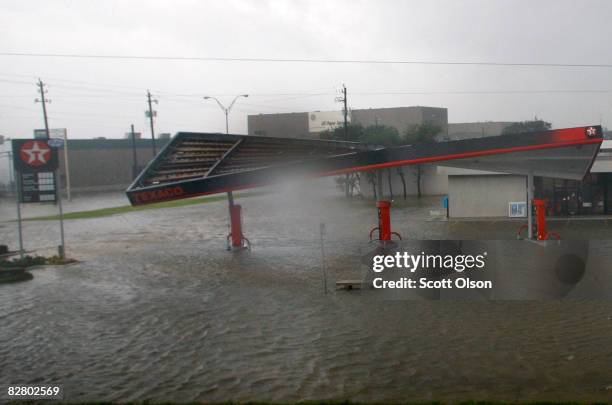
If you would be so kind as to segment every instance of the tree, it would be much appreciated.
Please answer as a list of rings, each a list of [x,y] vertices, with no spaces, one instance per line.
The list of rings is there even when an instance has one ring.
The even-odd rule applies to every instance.
[[[360,142],[378,145],[387,147],[401,145],[402,143],[402,139],[399,133],[395,127],[380,125],[373,125],[364,128],[360,138]]]
[[[360,124],[349,124],[347,128],[348,139],[345,138],[344,127],[340,126],[330,130],[325,130],[320,133],[320,139],[330,140],[345,141],[360,142],[364,135],[364,127]]]
[[[347,129],[348,137],[348,141],[358,142],[388,147],[402,145],[402,138],[396,128],[383,125],[373,125],[365,127],[360,124],[350,124]],[[344,127],[338,127],[331,130],[323,131],[320,135],[321,139],[345,141]],[[344,188],[347,181],[353,183],[357,181],[356,175],[336,179],[337,183]],[[376,176],[367,174],[366,179],[372,186],[376,196],[376,186],[375,182]],[[389,185],[391,189],[391,173],[388,172]],[[404,181],[404,196],[406,193]],[[351,193],[354,187],[350,187]]]
[[[395,127],[383,125],[372,125],[364,128],[360,142],[387,147],[402,145],[402,139],[399,133]],[[374,173],[368,173],[367,179],[372,185],[375,198],[378,199],[376,191],[376,177]],[[391,172],[389,169],[387,172],[389,189],[392,199],[393,195],[391,176]]]
[[[406,144],[414,145],[417,144],[424,144],[437,142],[436,137],[441,131],[441,127],[431,123],[427,122],[421,124],[415,125],[407,129],[404,135],[404,140]],[[422,196],[421,187],[422,169],[420,163],[414,167],[414,168],[417,179],[417,194],[419,198]]]
[[[530,121],[516,122],[509,125],[502,130],[502,135],[516,134],[520,133],[539,132],[550,130],[552,126],[552,124],[548,122],[536,118]]]
[[[364,127],[360,124],[348,124],[346,134],[343,126],[336,127],[330,130],[321,131],[320,135],[320,139],[330,140],[345,141],[360,142],[364,135]],[[357,180],[353,172],[344,176],[338,177],[335,179],[338,186],[347,191],[347,197],[352,197],[355,188],[354,185]]]

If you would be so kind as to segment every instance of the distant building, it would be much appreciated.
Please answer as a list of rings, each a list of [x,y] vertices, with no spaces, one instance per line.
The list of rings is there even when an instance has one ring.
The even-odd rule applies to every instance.
[[[140,132],[136,132],[132,133],[130,132],[128,132],[124,134],[124,139],[132,139],[132,135],[134,138],[135,139],[141,139],[141,134]]]
[[[67,143],[71,185],[72,191],[93,191],[120,190],[124,189],[133,181],[135,173],[139,173],[153,157],[151,139],[136,139],[135,143],[136,157],[136,166],[133,157],[132,141],[128,139],[113,139],[97,138],[95,139],[69,139]],[[11,154],[11,143],[7,142],[0,147],[0,190],[13,190],[15,176],[10,158]],[[66,184],[64,153],[59,153],[60,165],[60,175],[64,188]],[[156,139],[157,152],[170,140],[167,139]],[[5,167],[9,169],[5,171]]]
[[[248,134],[256,136],[284,137],[293,138],[319,138],[319,133],[327,129],[333,129],[338,122],[343,123],[343,118],[342,113],[337,111],[327,112],[316,111],[309,112],[248,115]]]
[[[444,136],[444,140],[454,140],[487,137],[501,135],[506,127],[507,127],[515,122],[499,122],[488,121],[484,122],[453,123],[448,123],[448,130],[446,136]]]
[[[319,138],[321,132],[343,125],[343,111],[317,111],[309,112],[248,115],[248,135],[300,138]],[[384,125],[394,127],[401,133],[414,125],[430,122],[441,127],[442,133],[446,133],[446,128],[448,121],[448,114],[446,108],[414,106],[410,107],[378,108],[374,109],[355,109],[350,111],[348,121],[366,126],[375,125]]]
[[[131,139],[74,139],[68,141],[68,148],[71,186],[74,191],[89,191],[123,189],[133,181],[134,171],[138,173],[146,166],[153,156],[151,139],[136,139],[135,144],[137,165],[134,167],[132,144]],[[62,178],[62,184],[66,184],[65,179],[65,169],[63,153],[60,153],[60,174]],[[168,139],[156,139],[157,152],[167,143]]]

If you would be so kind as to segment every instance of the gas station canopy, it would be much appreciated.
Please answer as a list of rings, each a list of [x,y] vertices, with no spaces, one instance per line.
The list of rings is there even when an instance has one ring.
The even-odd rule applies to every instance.
[[[258,187],[296,178],[329,176],[359,171],[368,171],[401,166],[431,163],[447,166],[508,173],[580,180],[588,173],[602,142],[602,130],[600,126],[590,126],[531,133],[527,133],[386,148],[351,142],[181,132],[177,134],[148,165],[126,191],[132,205],[139,205]]]

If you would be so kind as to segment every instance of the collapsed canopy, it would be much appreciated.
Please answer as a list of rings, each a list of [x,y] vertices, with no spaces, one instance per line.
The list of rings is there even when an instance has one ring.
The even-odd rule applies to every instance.
[[[297,177],[316,177],[426,163],[435,163],[446,166],[519,174],[531,174],[540,176],[581,180],[589,170],[596,156],[602,141],[601,126],[591,126],[532,133],[500,136],[385,148],[350,142],[195,133],[178,133],[150,163],[126,191],[132,205],[138,205],[224,192],[266,185]]]

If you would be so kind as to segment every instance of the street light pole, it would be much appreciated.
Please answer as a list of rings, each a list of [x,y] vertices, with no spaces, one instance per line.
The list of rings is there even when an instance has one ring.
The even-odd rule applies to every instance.
[[[215,97],[211,96],[204,96],[204,100],[206,100],[211,99],[216,101],[220,108],[224,111],[226,120],[226,134],[229,134],[229,113],[234,105],[238,98],[242,97],[246,98],[250,95],[246,94],[242,94],[236,96],[227,108]]]
[[[226,128],[226,134],[229,134],[229,122],[228,124],[229,110],[227,109],[225,109]]]
[[[241,95],[237,95],[230,104],[227,108],[216,98],[211,96],[204,96],[204,100],[212,99],[216,101],[220,108],[224,111],[226,123],[226,135],[229,135],[229,113],[231,109],[234,105],[238,98],[243,97],[247,98],[249,94],[243,94]],[[230,219],[232,216],[232,207],[234,206],[234,202],[233,195],[232,191],[228,191],[227,194],[228,201],[230,214]]]

